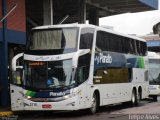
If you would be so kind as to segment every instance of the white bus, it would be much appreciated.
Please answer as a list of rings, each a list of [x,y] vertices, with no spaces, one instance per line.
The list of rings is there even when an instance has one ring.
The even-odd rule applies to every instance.
[[[149,96],[153,98],[154,101],[157,101],[157,96],[160,95],[160,55],[154,52],[148,52],[149,62],[149,68],[148,66],[149,70],[149,92],[150,90]]]
[[[48,110],[57,111],[64,110],[68,111],[72,110],[89,109],[91,113],[95,113],[98,107],[101,106],[118,103],[130,101],[133,105],[137,105],[140,99],[146,98],[149,94],[148,87],[149,87],[148,74],[148,60],[146,54],[147,49],[146,42],[142,39],[133,36],[125,35],[97,26],[84,24],[69,24],[67,25],[58,25],[37,27],[33,29],[30,39],[28,40],[27,47],[25,52],[17,55],[13,58],[12,65],[13,73],[13,77],[10,88],[11,90],[11,107],[13,111],[30,110],[28,111],[39,110]],[[24,61],[23,66],[17,65],[17,61],[21,56]]]

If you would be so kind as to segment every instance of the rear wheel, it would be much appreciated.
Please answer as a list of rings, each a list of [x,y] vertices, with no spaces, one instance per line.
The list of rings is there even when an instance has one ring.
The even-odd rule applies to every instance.
[[[157,95],[154,95],[153,97],[152,95],[153,101],[157,101]]]
[[[130,103],[131,103],[132,106],[138,106],[138,105],[140,101],[140,93],[136,94],[136,92],[137,91],[133,90]]]
[[[91,114],[95,114],[97,110],[97,97],[95,93],[94,93],[92,98],[92,102],[91,106],[90,111]]]
[[[138,92],[137,96],[136,94],[137,100],[135,106],[138,106],[141,100],[141,92]]]

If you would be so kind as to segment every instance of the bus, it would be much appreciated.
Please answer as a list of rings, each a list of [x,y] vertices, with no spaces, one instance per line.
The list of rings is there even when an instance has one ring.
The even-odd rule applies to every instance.
[[[11,107],[13,111],[20,111],[24,110],[33,111],[45,110],[56,111],[72,111],[76,110],[87,109],[92,113],[96,113],[98,107],[113,104],[127,102],[127,101],[133,105],[138,105],[139,101],[149,95],[148,86],[149,88],[148,73],[148,62],[146,41],[137,37],[126,35],[101,27],[87,24],[66,24],[62,25],[58,25],[40,26],[32,29],[31,34],[27,43],[25,52],[15,56],[12,61],[12,68],[13,74],[10,86],[11,94]],[[23,64],[18,66],[17,62],[19,59],[23,59]]]
[[[150,90],[149,96],[153,98],[154,101],[157,101],[157,96],[160,95],[160,55],[154,52],[148,52],[149,65],[148,69],[149,67],[149,92]]]

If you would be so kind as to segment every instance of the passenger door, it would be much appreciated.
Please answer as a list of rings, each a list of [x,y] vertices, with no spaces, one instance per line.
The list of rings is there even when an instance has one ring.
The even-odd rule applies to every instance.
[[[24,102],[23,97],[24,97],[23,90],[23,82],[22,84],[23,79],[22,81],[23,75],[23,69],[22,62],[20,65],[20,59],[22,59],[23,54],[21,53],[17,55],[13,58],[12,63],[12,73],[10,87],[11,104],[11,106],[12,111],[19,111],[24,110],[24,104],[23,100]]]

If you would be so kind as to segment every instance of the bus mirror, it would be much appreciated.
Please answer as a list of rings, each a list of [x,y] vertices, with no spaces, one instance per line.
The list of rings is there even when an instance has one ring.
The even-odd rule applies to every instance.
[[[17,64],[16,64],[18,59],[23,56],[23,53],[21,53],[17,54],[14,58],[13,56],[12,63],[12,70],[15,71],[16,71],[17,68],[19,68],[23,69],[23,66],[17,66]]]
[[[72,66],[73,68],[77,68],[78,60],[79,56],[84,55],[88,53],[89,53],[90,49],[84,49],[82,50],[78,50],[74,55],[72,59]]]

